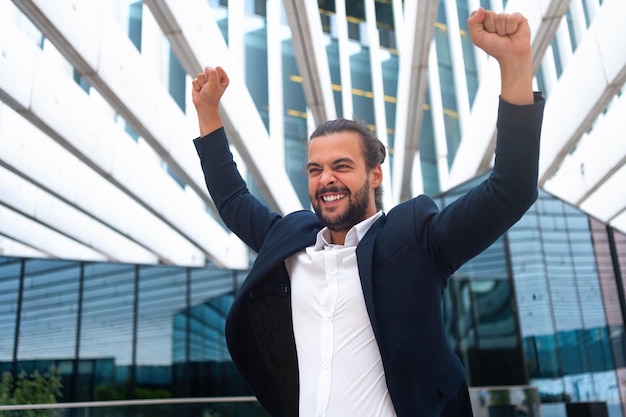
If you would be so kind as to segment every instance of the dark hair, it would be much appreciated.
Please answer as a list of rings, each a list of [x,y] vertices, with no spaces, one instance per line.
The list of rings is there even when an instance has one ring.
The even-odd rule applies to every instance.
[[[371,170],[379,164],[383,163],[386,157],[386,149],[383,143],[377,137],[371,129],[362,121],[341,118],[321,123],[313,132],[310,137],[310,141],[317,137],[330,135],[335,133],[344,132],[353,132],[358,134],[361,140],[363,155],[368,170]],[[382,201],[382,184],[375,189],[375,202],[377,210],[382,210],[383,206]]]

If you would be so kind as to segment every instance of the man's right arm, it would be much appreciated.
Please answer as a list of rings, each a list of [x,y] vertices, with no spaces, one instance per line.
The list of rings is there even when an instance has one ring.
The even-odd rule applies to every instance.
[[[276,213],[272,212],[248,191],[247,185],[241,176],[234,161],[224,129],[218,128],[207,135],[193,140],[200,159],[208,190],[224,223],[234,233],[255,252],[259,251],[270,228],[281,217]]]
[[[269,229],[280,216],[270,210],[249,192],[246,183],[240,174],[234,161],[219,112],[219,102],[229,83],[227,73],[220,67],[214,68],[206,67],[204,73],[199,73],[192,83],[192,98],[197,112],[200,132],[200,136],[193,141],[200,159],[208,190],[224,223],[233,232],[252,249],[258,253]]]

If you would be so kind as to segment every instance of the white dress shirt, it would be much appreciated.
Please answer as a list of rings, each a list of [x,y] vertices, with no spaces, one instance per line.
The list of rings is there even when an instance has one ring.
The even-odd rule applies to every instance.
[[[375,221],[383,214],[379,212],[348,230],[344,245],[329,244],[330,232],[326,227],[318,233],[316,244],[288,258],[285,262],[291,280],[292,314],[298,361],[300,390],[299,417],[396,417],[395,411],[388,392],[381,358],[366,309],[356,259],[356,246]]]

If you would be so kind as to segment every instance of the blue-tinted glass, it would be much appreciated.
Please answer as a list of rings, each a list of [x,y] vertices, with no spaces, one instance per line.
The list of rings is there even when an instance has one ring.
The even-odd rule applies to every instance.
[[[169,77],[168,82],[170,95],[174,100],[182,111],[185,112],[186,106],[186,98],[188,93],[186,86],[186,74],[174,52],[170,48],[169,57]]]
[[[554,378],[562,375],[557,352],[555,337],[551,335],[539,335],[524,338],[523,340],[526,362],[530,378]]]
[[[353,93],[353,104],[354,118],[364,121],[368,124],[375,125],[374,109],[372,91],[372,84],[370,68],[370,55],[368,49],[363,48],[357,53],[351,55],[350,62]]]
[[[385,97],[385,105],[386,121],[389,132],[387,136],[388,145],[392,149],[394,145],[394,134],[396,115],[397,89],[398,83],[399,60],[397,54],[390,54],[388,59],[387,59],[382,62],[383,86]]]
[[[35,358],[42,359],[71,358],[75,357],[78,311],[78,303],[80,275],[80,265],[74,262],[50,260],[29,260],[25,265],[24,288],[18,351],[18,360]]]
[[[118,368],[132,365],[133,332],[135,293],[135,267],[131,265],[102,263],[86,264],[84,271],[81,330],[79,357],[83,360],[97,360],[93,365],[93,375],[82,375],[87,394],[82,399],[91,399],[102,400],[127,398],[127,382],[125,379],[120,385],[116,379]]]
[[[137,49],[141,52],[142,32],[142,11],[143,13],[142,1],[138,1],[130,4],[129,9],[128,36]]]
[[[607,327],[590,329],[585,331],[585,343],[588,348],[591,370],[594,372],[604,372],[615,368],[612,356],[610,342]]]
[[[478,88],[478,80],[475,57],[476,50],[468,34],[467,21],[470,13],[467,2],[457,2],[457,9],[462,49],[463,53],[463,58],[470,106],[472,105]]]
[[[245,37],[246,51],[246,84],[257,109],[265,124],[266,129],[269,129],[269,102],[268,81],[267,42],[267,35],[266,28],[264,27],[254,31],[247,32]]]
[[[289,114],[306,119],[307,106],[301,79],[294,52],[293,46],[289,40],[283,43],[283,70],[284,78],[283,82],[284,100],[285,111]]]
[[[585,350],[583,335],[581,330],[571,330],[557,333],[557,337],[559,346],[559,350],[561,358],[563,375],[568,375],[577,374],[590,371]]]
[[[437,160],[437,155],[434,141],[435,141],[432,122],[432,112],[429,105],[423,112],[422,128],[420,134],[420,158],[423,188],[425,194],[429,195],[433,195],[440,191],[439,180],[439,174]],[[413,132],[408,132],[408,134],[416,134]],[[427,95],[426,99],[428,100],[429,96]]]
[[[333,86],[333,94],[336,111],[338,117],[345,117],[349,119],[350,115],[344,115],[343,112],[342,86],[340,70],[339,49],[338,40],[329,36],[327,38],[328,45],[327,43],[326,52],[328,57],[329,73],[330,71],[331,82]]]
[[[292,116],[285,116],[285,161],[287,173],[303,207],[310,207],[308,191],[308,181],[303,168],[307,160],[306,144],[307,138],[307,134],[306,130],[307,126],[306,119]]]
[[[12,362],[15,337],[15,333],[18,307],[19,284],[22,262],[20,259],[0,258],[0,362]]]
[[[614,362],[616,368],[624,368],[626,365],[626,333],[623,326],[610,326],[608,329],[608,336],[610,340]]]
[[[136,366],[135,371],[136,393],[146,390],[169,390],[172,376],[171,369],[173,360],[174,327],[173,322],[175,314],[187,307],[187,296],[188,292],[186,271],[180,268],[161,266],[146,266],[139,269],[139,287],[137,311]]]

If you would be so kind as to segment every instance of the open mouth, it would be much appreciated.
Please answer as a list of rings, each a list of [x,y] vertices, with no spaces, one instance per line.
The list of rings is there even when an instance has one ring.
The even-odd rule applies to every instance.
[[[345,196],[346,198],[346,194],[335,194],[331,195],[328,195],[322,196],[322,200],[327,203],[332,202],[343,199]]]

